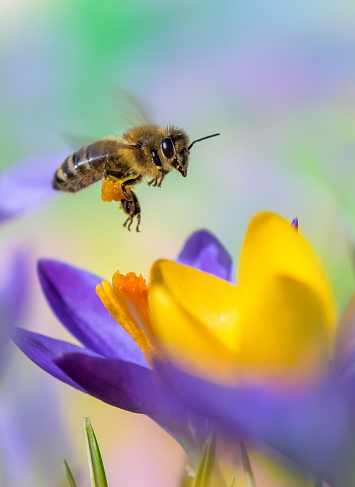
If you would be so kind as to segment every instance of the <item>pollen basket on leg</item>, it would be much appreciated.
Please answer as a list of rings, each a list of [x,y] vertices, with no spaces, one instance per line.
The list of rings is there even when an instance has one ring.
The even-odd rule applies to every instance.
[[[132,287],[126,282],[125,284],[126,277],[117,272],[113,277],[113,286],[107,281],[102,281],[101,285],[97,286],[96,291],[102,302],[116,321],[131,335],[143,352],[148,362],[151,363],[152,356],[155,355],[154,348],[150,341],[146,332],[140,324],[142,322],[150,328],[150,322],[147,297],[144,300],[143,293],[142,283],[138,286],[137,301],[135,298],[134,287]]]
[[[120,201],[125,198],[124,197],[123,192],[122,194],[121,183],[118,181],[114,181],[109,179],[105,179],[102,183],[102,188],[101,197],[102,201],[108,202],[115,201]]]

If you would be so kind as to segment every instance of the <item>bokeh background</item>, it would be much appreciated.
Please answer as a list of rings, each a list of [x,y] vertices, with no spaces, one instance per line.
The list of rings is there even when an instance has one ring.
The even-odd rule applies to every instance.
[[[27,158],[47,155],[51,165],[58,151],[69,155],[75,148],[75,139],[89,141],[123,132],[131,115],[120,90],[129,90],[140,102],[155,123],[180,125],[194,139],[219,131],[222,136],[196,145],[192,151],[188,177],[184,179],[177,173],[169,175],[160,190],[142,184],[136,189],[143,208],[141,234],[122,229],[124,216],[115,203],[102,203],[98,184],[75,195],[59,195],[44,206],[2,227],[0,239],[4,263],[14,248],[26,248],[30,254],[31,278],[31,299],[24,326],[52,336],[69,339],[45,304],[35,276],[35,261],[42,256],[65,261],[109,278],[117,268],[122,272],[134,271],[149,277],[150,264],[160,257],[175,258],[189,233],[203,227],[215,233],[237,260],[247,223],[255,212],[266,209],[277,212],[290,219],[298,216],[301,230],[316,249],[331,279],[341,311],[354,290],[355,193],[355,4],[349,0],[307,1],[211,0],[60,0],[2,0],[0,20],[0,170]],[[86,466],[82,417],[90,416],[101,446],[110,485],[176,486],[185,459],[179,446],[149,420],[116,410],[56,382],[15,351],[0,387],[2,424],[10,438],[19,438],[12,451],[21,449],[22,472],[15,468],[4,486],[58,486],[61,475],[60,459],[64,456],[85,484]]]

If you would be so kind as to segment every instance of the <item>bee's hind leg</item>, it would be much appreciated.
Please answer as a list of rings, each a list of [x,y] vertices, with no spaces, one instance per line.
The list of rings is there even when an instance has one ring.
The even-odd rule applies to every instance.
[[[106,179],[116,181],[121,180],[124,176],[124,174],[122,172],[110,170],[105,170],[103,174],[105,180]]]
[[[122,207],[124,211],[128,216],[127,220],[124,222],[123,226],[127,228],[130,231],[131,226],[133,222],[134,217],[137,217],[137,221],[136,232],[140,232],[139,228],[141,221],[141,208],[137,197],[133,191],[131,191],[132,200],[122,199],[121,201]]]
[[[133,221],[133,217],[128,217],[126,221],[123,223],[123,227],[126,227],[129,232]]]
[[[139,229],[141,221],[141,213],[140,211],[137,215],[137,222],[136,231],[137,233],[140,232],[140,229]]]
[[[135,195],[134,197],[132,191],[127,189],[127,187],[135,185],[142,181],[143,177],[144,176],[138,176],[135,178],[133,178],[125,181],[121,183],[121,189],[124,196],[126,200],[130,201],[134,201],[135,198],[138,203],[138,201]],[[139,207],[139,202],[138,205]]]

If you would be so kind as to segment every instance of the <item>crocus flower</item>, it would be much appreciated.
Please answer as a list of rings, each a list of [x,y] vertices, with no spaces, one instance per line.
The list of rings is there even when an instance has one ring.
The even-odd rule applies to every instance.
[[[349,460],[354,450],[351,389],[353,362],[351,318],[335,332],[336,311],[333,295],[321,265],[311,247],[297,230],[297,226],[272,213],[261,213],[251,221],[243,247],[236,286],[231,282],[231,261],[217,242],[205,232],[195,234],[189,241],[177,262],[157,261],[152,268],[149,289],[141,276],[114,274],[112,284],[105,281],[96,288],[100,298],[120,327],[105,314],[92,292],[98,278],[59,263],[43,261],[39,268],[43,288],[52,307],[65,326],[84,344],[83,348],[24,331],[19,332],[17,343],[32,360],[60,379],[115,406],[149,415],[177,438],[188,451],[192,444],[187,427],[192,414],[196,431],[208,420],[213,420],[221,434],[265,443],[336,487],[344,487],[354,471]],[[157,374],[165,386],[155,381]]]
[[[153,267],[151,275],[150,300],[151,319],[159,348],[173,365],[161,360],[157,367],[176,397],[202,417],[213,421],[220,432],[229,438],[247,437],[251,441],[260,441],[287,456],[334,487],[345,487],[353,484],[355,477],[354,456],[355,452],[354,381],[355,299],[353,298],[339,325],[335,328],[336,313],[333,296],[323,270],[316,256],[306,241],[297,231],[296,226],[271,213],[261,213],[253,219],[247,232],[240,260],[237,287],[169,261],[158,261]]]
[[[129,411],[148,415],[177,439],[193,459],[197,461],[201,446],[209,432],[205,430],[204,422],[195,418],[191,428],[191,419],[187,410],[177,405],[164,390],[150,367],[152,346],[135,324],[130,312],[140,313],[147,290],[143,278],[130,274],[125,277],[121,275],[121,293],[122,305],[127,313],[127,318],[122,314],[125,328],[119,326],[102,304],[95,291],[102,279],[86,271],[53,260],[40,260],[38,267],[39,277],[44,292],[52,309],[62,323],[83,346],[79,346],[19,328],[14,340],[27,356],[42,368],[60,380],[111,405]],[[218,241],[209,233],[203,230],[191,235],[177,260],[225,279],[232,277],[232,262],[228,254]],[[142,351],[145,345],[146,356]]]

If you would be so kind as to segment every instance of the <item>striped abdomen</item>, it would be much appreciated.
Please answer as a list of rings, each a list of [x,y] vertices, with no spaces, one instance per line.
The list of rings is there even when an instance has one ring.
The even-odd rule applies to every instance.
[[[72,192],[76,192],[103,178],[104,171],[107,167],[108,160],[112,162],[117,153],[117,141],[113,139],[103,139],[80,149],[68,157],[55,172],[52,183],[52,187],[57,190]]]

